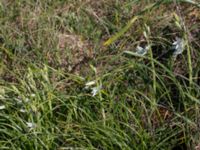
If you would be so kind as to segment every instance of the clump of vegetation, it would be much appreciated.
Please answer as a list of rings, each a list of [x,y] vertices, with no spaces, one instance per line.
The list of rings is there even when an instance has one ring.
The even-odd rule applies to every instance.
[[[146,1],[130,0],[103,0],[99,1],[87,0],[50,1],[18,0],[20,1],[1,0],[0,5],[0,109],[0,149],[114,149],[200,149],[199,119],[200,107],[200,63],[199,59],[200,39],[200,3],[196,0],[161,0],[157,1],[151,0]]]

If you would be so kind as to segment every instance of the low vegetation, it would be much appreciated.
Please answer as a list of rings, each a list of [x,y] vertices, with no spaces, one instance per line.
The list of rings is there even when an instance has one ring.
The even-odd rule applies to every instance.
[[[200,145],[200,44],[200,4],[198,0],[98,0],[40,0],[20,0],[16,1],[8,0],[0,0],[0,7],[0,142],[0,149],[29,150],[55,149],[59,150],[70,149],[133,149],[137,150],[178,149],[191,149],[200,150]]]

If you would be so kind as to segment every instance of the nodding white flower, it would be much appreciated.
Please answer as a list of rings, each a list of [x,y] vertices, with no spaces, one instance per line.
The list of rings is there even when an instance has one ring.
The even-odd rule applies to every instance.
[[[85,87],[86,89],[90,87],[91,86],[96,84],[96,83],[95,79],[94,81],[87,82],[85,85]]]
[[[184,39],[183,39],[176,37],[176,41],[173,42],[173,50],[174,48],[173,56],[175,57],[180,54],[184,51],[185,43]]]
[[[145,56],[143,55],[147,54],[148,49],[149,51],[150,46],[147,46],[144,48],[140,46],[137,46],[136,49],[136,54],[140,56]]]
[[[30,122],[26,122],[28,128],[32,129],[36,127],[36,125],[35,124]]]
[[[101,84],[100,86],[94,87],[92,88],[92,92],[91,92],[93,97],[97,95],[100,91],[102,87]]]
[[[5,105],[0,105],[0,110],[2,110],[6,108]]]

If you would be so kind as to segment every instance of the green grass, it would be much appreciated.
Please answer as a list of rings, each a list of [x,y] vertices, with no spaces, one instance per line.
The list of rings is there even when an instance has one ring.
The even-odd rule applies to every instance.
[[[49,150],[80,149],[122,149],[147,150],[198,149],[200,138],[199,132],[200,96],[200,63],[199,58],[200,50],[200,15],[199,2],[194,0],[163,0],[159,1],[151,0],[101,0],[97,1],[91,0],[60,0],[56,1],[46,0],[42,1],[26,0],[11,1],[3,0],[0,3],[0,149],[26,150],[40,150],[45,149]],[[172,46],[177,37],[183,40],[184,51],[175,58],[173,52]],[[137,55],[136,46],[149,46],[146,56]],[[87,87],[87,82],[92,84]]]

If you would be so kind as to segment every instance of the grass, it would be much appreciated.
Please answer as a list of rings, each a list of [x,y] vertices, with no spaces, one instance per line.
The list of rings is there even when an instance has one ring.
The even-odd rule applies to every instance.
[[[69,149],[128,149],[143,150],[150,149],[154,150],[161,149],[193,149],[198,150],[200,147],[199,143],[200,83],[200,63],[199,59],[200,39],[199,33],[200,29],[200,3],[196,0],[164,0],[158,1],[150,0],[146,1],[132,0],[104,0],[98,1],[86,0],[48,1],[20,0],[14,2],[4,0],[0,2],[0,136],[0,149],[26,149],[35,150],[45,149],[49,150],[54,149],[60,150]],[[173,42],[178,38],[182,39],[184,50],[174,58]],[[150,46],[146,55],[137,55],[136,46],[144,47]]]

